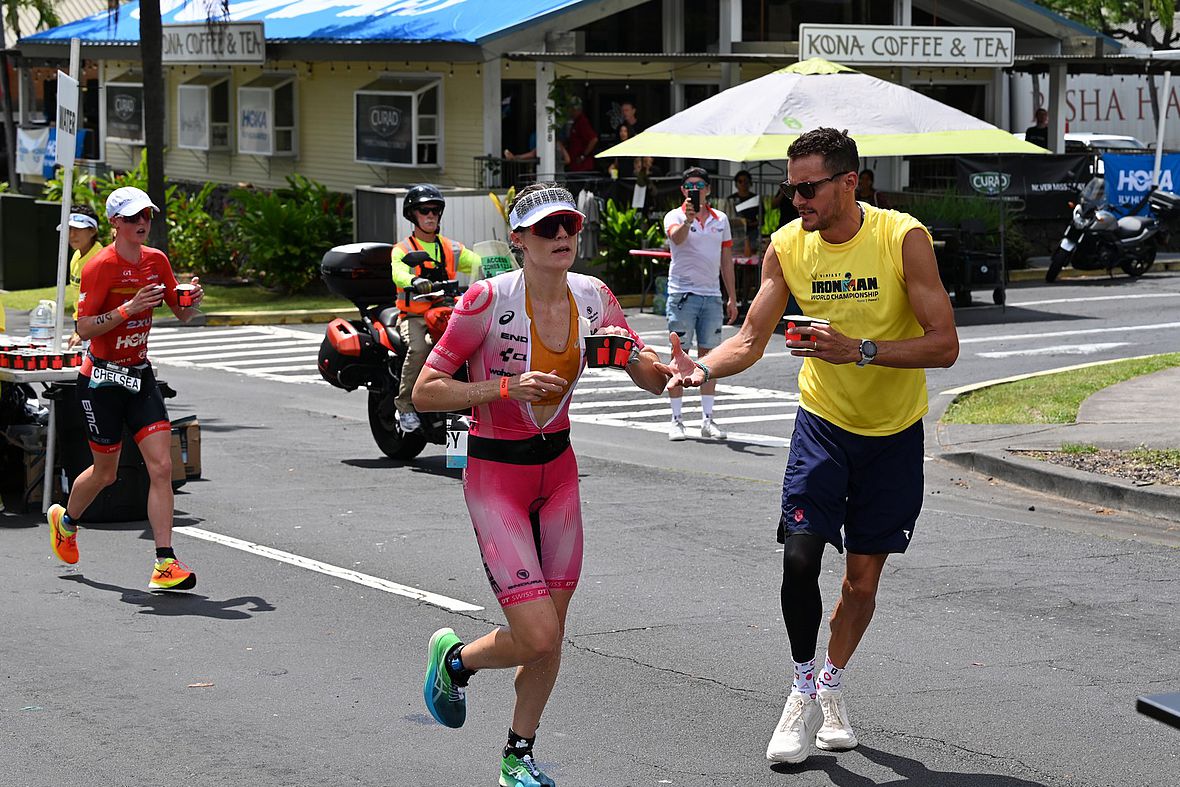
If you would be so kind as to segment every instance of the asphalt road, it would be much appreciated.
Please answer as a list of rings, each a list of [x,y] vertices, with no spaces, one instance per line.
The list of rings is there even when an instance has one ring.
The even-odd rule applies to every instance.
[[[860,749],[842,754],[817,753],[801,766],[768,766],[763,751],[785,697],[790,666],[778,603],[780,553],[774,533],[789,417],[740,425],[765,440],[729,444],[669,443],[657,429],[662,416],[638,415],[615,427],[592,417],[643,406],[591,407],[574,429],[582,479],[587,559],[571,614],[563,673],[538,738],[538,760],[563,785],[969,785],[1169,785],[1180,783],[1180,732],[1135,714],[1136,695],[1180,690],[1180,536],[1170,523],[1044,497],[929,461],[926,507],[909,552],[886,566],[877,616],[846,678]],[[84,528],[78,569],[64,569],[49,556],[46,527],[30,516],[0,519],[0,601],[4,611],[0,656],[0,783],[7,785],[129,785],[158,779],[200,785],[493,785],[511,703],[511,675],[484,671],[473,679],[467,727],[453,732],[431,722],[420,697],[426,640],[441,625],[474,637],[502,620],[483,574],[455,471],[445,470],[440,446],[405,467],[380,457],[368,434],[363,395],[216,368],[161,362],[161,375],[179,391],[171,416],[200,415],[205,480],[188,484],[177,498],[178,552],[201,576],[196,593],[171,596],[145,593],[151,545],[143,525]],[[955,368],[930,372],[930,391],[1083,361],[1177,350],[1180,276],[1159,273],[1133,283],[1124,279],[1009,290],[1009,306],[957,310],[964,350]],[[726,384],[752,389],[794,392],[795,359],[775,356]],[[838,591],[841,560],[829,550],[821,582],[828,607]],[[657,336],[663,320],[641,314],[635,327]],[[415,589],[440,595],[432,604],[415,599]]]

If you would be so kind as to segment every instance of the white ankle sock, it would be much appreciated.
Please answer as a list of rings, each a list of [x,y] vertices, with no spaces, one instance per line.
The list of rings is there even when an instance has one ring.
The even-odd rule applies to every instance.
[[[818,685],[828,691],[833,691],[840,690],[842,686],[842,677],[844,669],[835,666],[829,657],[826,657],[824,667],[818,679]]]
[[[793,685],[794,689],[807,697],[814,698],[816,694],[815,669],[815,659],[805,662],[794,662],[794,680]]]
[[[712,418],[715,395],[703,395],[702,393],[701,400],[704,419],[710,419]]]
[[[682,397],[670,397],[673,421],[677,421],[681,420],[682,414]]]

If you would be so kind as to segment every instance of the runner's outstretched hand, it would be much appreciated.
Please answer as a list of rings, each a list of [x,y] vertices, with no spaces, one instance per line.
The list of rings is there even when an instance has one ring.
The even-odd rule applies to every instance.
[[[681,345],[679,336],[673,331],[668,337],[672,348],[668,364],[657,363],[655,367],[671,377],[667,387],[699,387],[704,380],[704,373],[684,351]]]

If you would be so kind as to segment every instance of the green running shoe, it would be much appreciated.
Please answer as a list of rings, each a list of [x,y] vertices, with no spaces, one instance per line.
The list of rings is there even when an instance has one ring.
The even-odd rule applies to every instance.
[[[514,754],[502,757],[499,784],[503,787],[555,787],[555,782],[537,767],[530,752],[520,757]]]
[[[440,724],[452,728],[462,727],[465,721],[466,711],[465,688],[454,683],[445,663],[445,658],[454,646],[463,644],[451,628],[441,628],[432,635],[429,645],[428,664],[424,685],[424,698],[426,705],[434,719]]]

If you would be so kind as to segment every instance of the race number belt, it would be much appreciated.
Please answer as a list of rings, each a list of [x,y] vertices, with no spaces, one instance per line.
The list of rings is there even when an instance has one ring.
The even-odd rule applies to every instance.
[[[570,445],[570,431],[566,430],[540,435],[518,440],[488,438],[472,435],[468,436],[468,456],[475,459],[520,465],[536,465],[545,464],[559,457]]]
[[[103,360],[90,355],[92,365],[90,387],[98,387],[104,385],[118,385],[133,393],[137,393],[141,390],[142,380],[142,369],[131,367],[126,367]]]

